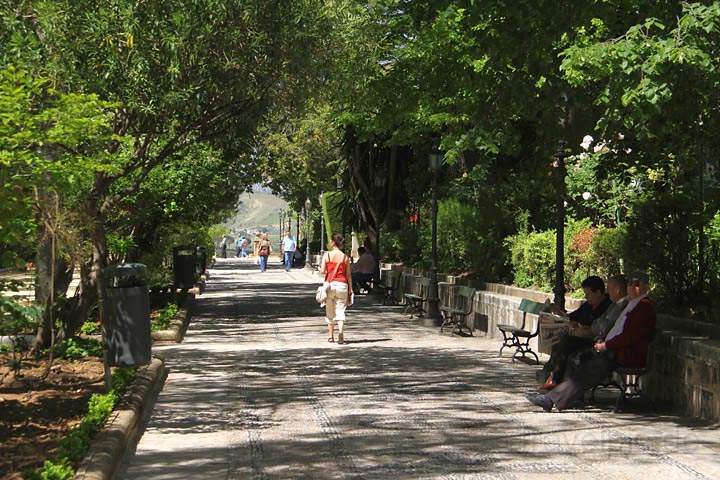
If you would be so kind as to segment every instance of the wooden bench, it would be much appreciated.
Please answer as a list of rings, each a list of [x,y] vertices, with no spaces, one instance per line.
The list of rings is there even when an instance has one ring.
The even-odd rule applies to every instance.
[[[440,333],[448,325],[453,327],[454,332],[457,327],[457,333],[462,334],[464,326],[467,330],[469,335],[472,336],[472,329],[468,327],[465,321],[468,315],[472,312],[476,289],[465,286],[450,286],[451,292],[451,296],[454,300],[451,305],[443,305],[441,300],[440,310],[443,317],[443,322],[440,328]]]
[[[427,300],[430,282],[429,278],[407,275],[405,278],[403,298],[404,298],[406,304],[405,313],[410,312],[410,319],[416,314],[421,319],[424,315],[424,304]],[[408,293],[409,285],[411,285],[412,281],[416,282],[417,287],[414,290],[418,293]]]
[[[503,335],[503,343],[499,352],[500,357],[505,347],[516,348],[512,358],[512,362],[520,357],[528,359],[528,355],[532,355],[535,359],[536,364],[540,364],[538,355],[533,351],[529,345],[530,340],[539,335],[540,322],[538,318],[537,326],[534,331],[530,331],[525,328],[527,321],[527,314],[537,314],[544,313],[547,308],[546,304],[526,299],[522,299],[518,310],[523,313],[522,319],[522,323],[520,327],[508,324],[498,324],[497,327]]]

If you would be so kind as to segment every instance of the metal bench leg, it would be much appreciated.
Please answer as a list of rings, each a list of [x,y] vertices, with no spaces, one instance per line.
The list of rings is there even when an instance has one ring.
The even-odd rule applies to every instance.
[[[444,327],[450,323],[451,323],[451,316],[452,315],[443,313],[443,323],[441,324],[440,331],[442,333],[444,329]]]
[[[511,338],[509,338],[505,332],[501,330],[501,332],[503,336],[503,344],[500,349],[499,352],[499,356],[502,357],[502,353],[504,349],[504,348],[513,346],[510,342]]]

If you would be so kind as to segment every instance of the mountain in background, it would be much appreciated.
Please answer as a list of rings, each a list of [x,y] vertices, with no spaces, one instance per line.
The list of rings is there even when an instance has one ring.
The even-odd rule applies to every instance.
[[[246,193],[241,195],[238,202],[238,206],[235,215],[228,219],[225,223],[229,228],[232,235],[245,232],[252,233],[256,231],[266,231],[270,233],[277,233],[279,226],[279,211],[287,209],[288,205],[284,200],[263,189],[256,188],[252,193]]]

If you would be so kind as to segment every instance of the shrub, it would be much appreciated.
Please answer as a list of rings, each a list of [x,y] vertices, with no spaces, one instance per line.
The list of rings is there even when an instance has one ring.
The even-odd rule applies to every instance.
[[[596,274],[604,278],[619,274],[623,272],[623,254],[625,250],[626,238],[627,234],[624,228],[614,228],[600,227],[597,231],[587,252],[586,263],[592,267],[592,271]]]
[[[408,265],[414,264],[420,258],[418,243],[419,238],[417,229],[409,225],[396,231],[389,231],[384,228],[381,229],[380,242],[380,249],[383,260],[394,262],[395,261],[401,261]]]
[[[111,391],[105,394],[93,394],[90,398],[88,405],[88,412],[79,425],[72,429],[69,433],[61,442],[59,448],[59,454],[56,459],[46,461],[41,469],[28,475],[31,480],[65,480],[73,478],[75,473],[72,465],[80,461],[86,454],[90,447],[90,443],[92,439],[102,427],[117,403],[135,376],[135,368],[118,368],[113,374],[113,387]]]
[[[98,322],[91,320],[87,320],[80,328],[80,333],[87,335],[93,335],[101,333],[101,328]]]
[[[179,311],[179,307],[175,303],[171,303],[166,307],[159,311],[157,316],[153,319],[152,324],[152,331],[163,330],[169,328],[170,324],[172,320]]]
[[[88,357],[101,357],[103,354],[103,349],[102,344],[99,340],[93,339],[85,339],[74,337],[65,340],[55,347],[55,352],[58,357],[70,360],[77,360]]]
[[[676,306],[696,304],[702,291],[698,283],[698,257],[699,231],[703,218],[697,211],[695,199],[683,193],[667,192],[655,192],[653,196],[646,199],[636,205],[629,218],[627,229],[627,270],[647,270],[654,282],[657,290],[656,295]]]
[[[551,291],[553,282],[555,263],[555,250],[556,237],[554,231],[549,230],[540,232],[523,232],[506,238],[506,244],[509,248],[511,256],[511,261],[514,271],[514,284],[523,288],[537,288],[547,291]]]
[[[21,369],[23,361],[29,350],[29,346],[24,336],[26,334],[32,334],[36,328],[41,314],[41,310],[34,306],[27,306],[16,300],[11,297],[3,296],[2,290],[17,290],[18,285],[13,282],[0,282],[0,335],[9,336],[12,343],[7,350],[12,354],[9,365],[14,374],[18,375]]]

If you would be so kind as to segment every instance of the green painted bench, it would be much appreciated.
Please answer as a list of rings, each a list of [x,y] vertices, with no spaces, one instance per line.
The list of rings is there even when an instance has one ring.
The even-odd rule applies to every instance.
[[[532,331],[526,329],[527,318],[527,314],[539,314],[547,311],[548,305],[523,298],[518,309],[523,313],[522,319],[522,323],[520,327],[508,324],[498,324],[497,327],[503,335],[503,343],[498,354],[501,356],[504,348],[514,348],[515,350],[512,359],[514,361],[519,358],[527,358],[531,354],[534,358],[536,363],[539,364],[539,357],[531,348],[528,343],[539,334],[540,323],[538,319],[536,328]]]
[[[450,286],[451,292],[450,297],[454,299],[453,305],[440,305],[440,310],[443,317],[443,322],[440,328],[441,333],[446,326],[452,326],[454,332],[456,328],[458,333],[463,334],[463,327],[467,330],[469,335],[472,336],[472,329],[468,327],[465,321],[468,315],[472,312],[476,289],[465,286]]]

